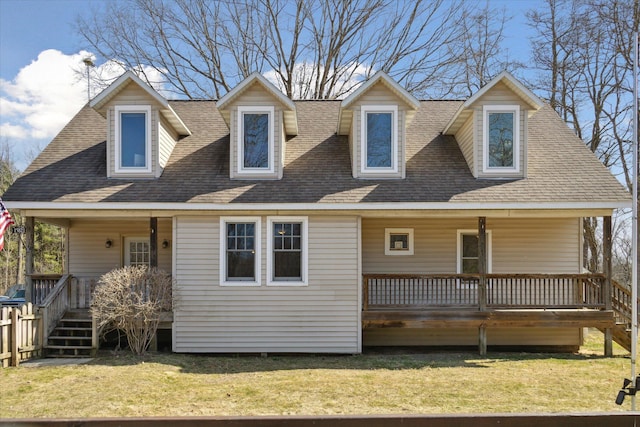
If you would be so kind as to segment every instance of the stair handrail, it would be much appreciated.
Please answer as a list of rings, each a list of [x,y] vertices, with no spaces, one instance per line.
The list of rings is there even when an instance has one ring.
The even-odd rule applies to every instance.
[[[46,341],[57,323],[68,309],[70,305],[70,289],[71,275],[67,274],[62,276],[48,295],[39,307],[43,321],[43,339]]]
[[[630,324],[632,323],[632,294],[631,290],[614,280],[611,280],[612,286],[612,293],[611,297],[612,301],[612,307],[617,318],[618,318],[625,323]],[[640,297],[636,303],[637,305],[640,300]]]

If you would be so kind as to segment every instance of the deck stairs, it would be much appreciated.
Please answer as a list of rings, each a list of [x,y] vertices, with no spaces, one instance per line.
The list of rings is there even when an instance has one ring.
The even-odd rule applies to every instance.
[[[614,315],[617,324],[612,329],[612,337],[614,341],[626,350],[631,352],[632,335],[631,331],[632,325],[632,307],[631,303],[632,299],[631,291],[613,280],[612,281],[612,303]],[[600,329],[603,333],[604,333],[604,329]]]
[[[78,310],[68,310],[59,321],[51,334],[50,334],[44,347],[45,351],[45,356],[51,358],[83,358],[93,356],[92,341],[92,323],[91,316],[88,310],[76,309]]]

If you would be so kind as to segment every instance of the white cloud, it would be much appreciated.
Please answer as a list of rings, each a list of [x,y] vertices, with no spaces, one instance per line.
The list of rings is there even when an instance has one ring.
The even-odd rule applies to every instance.
[[[87,102],[87,90],[86,67],[82,59],[94,57],[90,52],[82,51],[67,56],[58,50],[50,49],[40,53],[36,59],[26,66],[10,81],[0,79],[0,139],[18,142],[23,152],[13,153],[18,168],[23,169],[27,165],[26,157],[36,149],[47,144]],[[125,71],[116,61],[109,61],[90,70],[92,76],[91,95],[94,96],[110,82]],[[145,71],[152,81],[162,82],[162,77],[158,72],[145,67]],[[155,85],[156,89],[162,90],[162,83]],[[96,82],[98,76],[103,82]]]

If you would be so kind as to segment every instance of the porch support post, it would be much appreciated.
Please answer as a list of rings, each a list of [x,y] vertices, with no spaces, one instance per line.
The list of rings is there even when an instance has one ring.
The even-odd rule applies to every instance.
[[[157,240],[157,217],[150,217],[150,248],[149,246],[150,255],[149,264],[151,268],[158,268],[158,252],[157,247],[158,249]]]
[[[33,286],[32,275],[34,271],[34,261],[33,257],[34,241],[34,226],[35,224],[34,217],[25,217],[25,249],[26,253],[25,260],[25,298],[27,302],[33,302]]]
[[[605,278],[603,293],[604,301],[606,310],[612,310],[612,220],[611,216],[603,216],[603,271]],[[604,350],[605,356],[613,356],[613,343],[612,328],[606,328],[604,332]]]
[[[486,241],[486,217],[478,217],[478,272],[479,276],[478,289],[478,295],[479,311],[486,311],[487,299],[487,291],[486,276],[487,264]],[[479,351],[480,355],[486,355],[487,351],[486,326],[483,325],[479,327]]]

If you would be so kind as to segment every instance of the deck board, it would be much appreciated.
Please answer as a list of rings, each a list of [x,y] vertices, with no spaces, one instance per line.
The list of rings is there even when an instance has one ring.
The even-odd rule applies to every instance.
[[[440,328],[491,327],[580,327],[611,328],[615,326],[613,311],[609,310],[500,310],[488,311],[454,310],[441,311],[435,310],[367,310],[362,313],[362,328]]]

